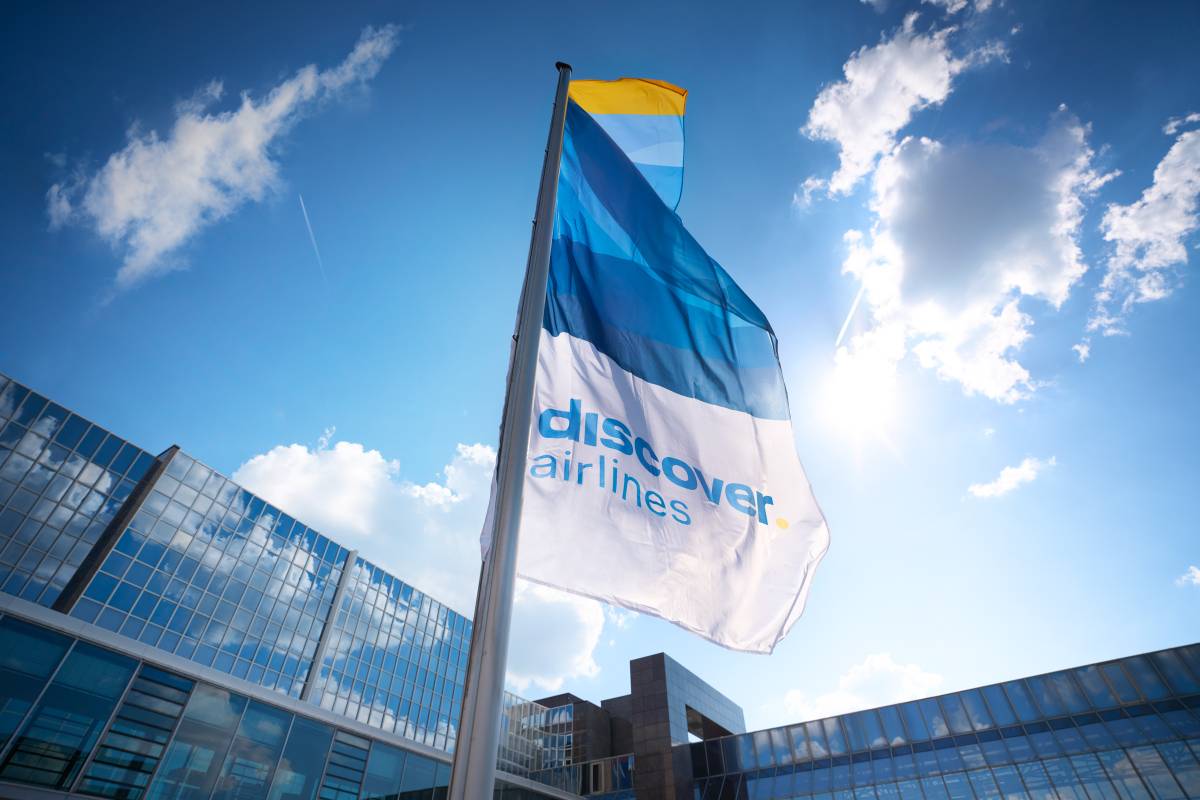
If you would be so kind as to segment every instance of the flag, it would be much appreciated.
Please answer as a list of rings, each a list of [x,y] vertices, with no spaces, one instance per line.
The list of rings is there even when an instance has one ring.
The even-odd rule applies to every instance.
[[[813,496],[795,446],[775,335],[765,316],[725,271],[700,247],[673,211],[679,191],[660,168],[671,152],[682,156],[683,91],[658,82],[573,82],[567,109],[545,306],[523,485],[518,572],[523,578],[659,617],[736,651],[770,652],[801,615],[814,571],[828,546],[828,527]],[[680,113],[631,115],[617,125],[613,121],[634,90]],[[657,120],[660,138],[632,133],[643,116],[678,117],[679,149]]]

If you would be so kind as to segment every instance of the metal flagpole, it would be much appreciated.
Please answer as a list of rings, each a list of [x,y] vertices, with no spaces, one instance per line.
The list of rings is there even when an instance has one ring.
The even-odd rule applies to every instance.
[[[540,333],[542,325],[571,65],[558,62],[558,82],[541,179],[503,413],[497,469],[497,490],[490,550],[482,566],[474,618],[464,697],[451,773],[449,800],[483,800],[492,798],[500,734],[501,710],[514,591],[525,465]]]

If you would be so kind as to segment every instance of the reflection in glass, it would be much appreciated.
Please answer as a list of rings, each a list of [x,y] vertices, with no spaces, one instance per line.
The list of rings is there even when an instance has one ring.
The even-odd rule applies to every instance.
[[[246,698],[215,687],[201,684],[196,687],[189,700],[182,720],[147,796],[152,800],[207,800],[216,783],[223,756],[232,741],[246,703]]]
[[[1113,662],[1100,665],[1101,671],[1121,703],[1136,703],[1141,699],[1119,662]]]
[[[362,786],[361,800],[388,800],[396,795],[404,769],[405,753],[396,748],[375,741],[371,749]]]
[[[1041,715],[1023,681],[1010,681],[1002,685],[1020,721],[1027,722],[1039,719]]]
[[[152,456],[0,376],[0,489],[0,591],[46,606],[52,605],[125,500],[155,461]]]
[[[1117,704],[1116,700],[1100,672],[1099,667],[1093,665],[1075,669],[1075,675],[1092,707],[1100,709],[1110,707]]]
[[[911,741],[917,741],[929,739],[929,732],[926,726],[919,708],[915,702],[900,704],[899,708],[901,713]]]
[[[265,795],[293,718],[289,712],[252,700],[243,714],[236,737],[226,757],[212,800],[235,800],[239,798],[261,797]]]
[[[1168,689],[1159,677],[1150,662],[1143,656],[1133,656],[1123,660],[1124,666],[1144,697],[1149,700],[1157,700],[1166,697],[1169,693]]]
[[[53,670],[58,665],[70,644],[67,638],[9,617],[0,620],[0,750],[4,747],[42,689]]]
[[[268,796],[266,800],[313,800],[321,777],[333,735],[332,728],[298,716],[293,723]]]
[[[147,496],[71,612],[73,616],[254,683],[298,697],[308,676],[322,626],[327,618],[346,551],[185,454],[176,452],[148,491]]]
[[[401,800],[426,800],[432,797],[432,792],[435,776],[435,761],[410,753],[407,758],[398,796]]]
[[[194,682],[144,664],[96,751],[78,788],[81,793],[125,800],[141,800],[187,701]]]
[[[92,749],[132,675],[136,664],[133,660],[79,641],[67,657],[19,734],[0,771],[0,779],[54,788],[64,788],[70,785]]]

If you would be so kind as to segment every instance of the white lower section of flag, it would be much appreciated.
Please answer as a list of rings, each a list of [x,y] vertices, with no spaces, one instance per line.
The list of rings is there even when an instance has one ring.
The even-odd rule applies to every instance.
[[[828,529],[797,456],[790,421],[765,419],[679,395],[631,375],[585,341],[563,334],[552,336],[543,329],[525,479],[518,571],[523,578],[663,618],[730,649],[769,653],[801,614],[815,568],[828,547]]]

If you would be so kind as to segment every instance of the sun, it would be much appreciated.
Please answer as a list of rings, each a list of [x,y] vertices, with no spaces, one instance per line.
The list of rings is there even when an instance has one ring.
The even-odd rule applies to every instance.
[[[824,422],[839,435],[858,444],[877,442],[888,443],[898,418],[899,404],[895,362],[885,357],[868,352],[852,353],[843,346],[837,350],[832,368],[823,384],[821,405]]]

